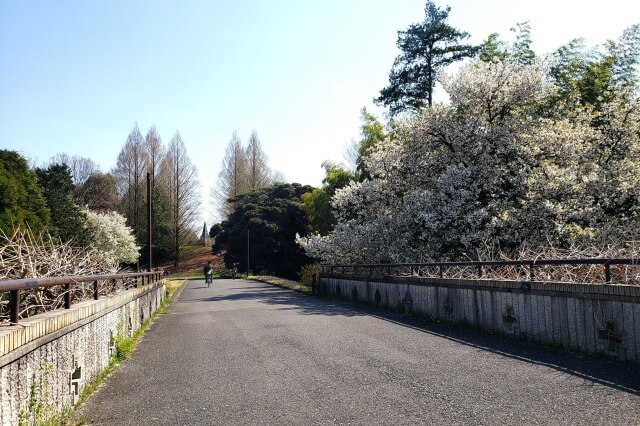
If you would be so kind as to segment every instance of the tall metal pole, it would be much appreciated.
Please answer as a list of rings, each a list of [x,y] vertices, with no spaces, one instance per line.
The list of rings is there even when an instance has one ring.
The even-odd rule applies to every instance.
[[[151,173],[147,172],[147,217],[148,227],[147,231],[148,261],[148,266],[150,272],[153,268],[152,249],[152,210],[151,187]]]
[[[250,255],[249,246],[250,248],[250,242],[249,237],[250,239],[249,229],[247,229],[247,278],[249,275]]]

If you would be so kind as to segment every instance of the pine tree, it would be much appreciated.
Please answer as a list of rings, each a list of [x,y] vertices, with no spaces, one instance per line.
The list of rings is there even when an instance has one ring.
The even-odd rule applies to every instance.
[[[72,241],[73,245],[83,246],[87,244],[87,234],[85,228],[86,216],[77,205],[74,199],[74,187],[70,170],[66,165],[60,164],[53,164],[46,169],[36,168],[36,174],[48,207],[51,213],[51,221],[53,226],[52,233],[57,236],[64,242]]]
[[[390,85],[381,90],[380,95],[375,101],[380,104],[389,107],[392,115],[406,111],[417,111],[427,106],[431,107],[433,100],[433,92],[437,78],[442,68],[452,63],[474,55],[477,48],[473,46],[459,44],[460,40],[470,37],[468,33],[462,32],[446,23],[451,8],[439,9],[433,2],[427,1],[425,8],[425,20],[421,23],[410,25],[406,31],[399,31],[397,46],[402,50],[402,54],[395,59],[389,78]]]

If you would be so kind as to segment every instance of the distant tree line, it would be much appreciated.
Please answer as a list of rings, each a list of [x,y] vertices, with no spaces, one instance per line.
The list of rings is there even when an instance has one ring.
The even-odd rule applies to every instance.
[[[147,204],[152,204],[154,258],[158,261],[172,260],[179,261],[182,248],[185,244],[195,242],[197,238],[192,229],[199,214],[199,183],[196,170],[191,161],[179,132],[175,134],[169,145],[165,148],[155,127],[150,128],[144,138],[135,124],[120,152],[115,166],[110,173],[102,173],[97,164],[90,159],[61,153],[53,157],[47,166],[31,168],[19,153],[4,150],[0,151],[0,230],[9,237],[16,229],[27,227],[36,234],[46,232],[63,242],[69,242],[77,246],[101,245],[104,251],[114,254],[118,261],[128,263],[147,262]],[[147,199],[147,172],[151,175],[151,200]]]

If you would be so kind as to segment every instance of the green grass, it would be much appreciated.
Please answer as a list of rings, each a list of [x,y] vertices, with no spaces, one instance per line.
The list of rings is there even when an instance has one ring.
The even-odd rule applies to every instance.
[[[195,278],[188,276],[180,276],[176,275],[165,279],[165,283],[167,290],[169,294],[169,298],[172,298],[174,293],[181,287],[186,280],[190,278]]]
[[[303,283],[291,280],[289,280],[273,276],[269,276],[261,275],[255,276],[251,275],[247,278],[249,279],[265,283],[292,290],[306,294],[311,294],[312,290],[311,286],[306,285]]]

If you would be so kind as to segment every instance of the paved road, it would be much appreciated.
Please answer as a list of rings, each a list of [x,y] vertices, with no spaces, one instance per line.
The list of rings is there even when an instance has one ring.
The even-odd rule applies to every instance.
[[[640,424],[640,375],[638,367],[597,358],[569,354],[425,322],[345,303],[304,296],[268,285],[244,280],[218,280],[208,289],[202,280],[189,281],[179,298],[145,335],[132,359],[122,363],[115,375],[87,401],[80,413],[94,424],[240,425],[255,424],[539,424]]]

